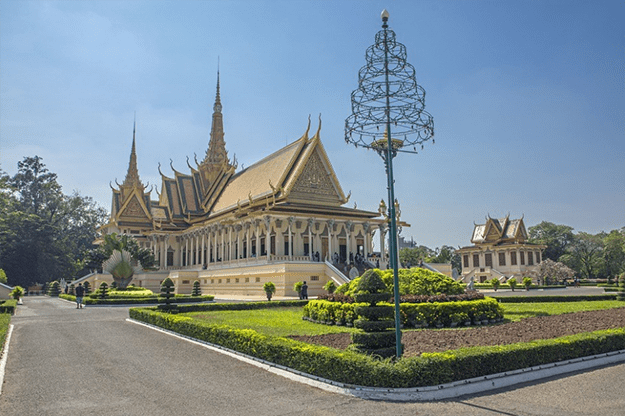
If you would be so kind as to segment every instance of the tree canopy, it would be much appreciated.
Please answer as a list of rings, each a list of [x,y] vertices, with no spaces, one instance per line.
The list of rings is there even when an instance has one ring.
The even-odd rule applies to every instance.
[[[75,193],[68,195],[63,194],[56,174],[49,171],[38,156],[24,158],[18,165],[18,172],[12,177],[0,171],[0,265],[6,272],[9,285],[20,285],[25,287],[35,282],[43,283],[58,279],[75,277],[83,268],[82,259],[85,251],[92,247],[92,243],[96,237],[96,229],[103,223],[107,216],[107,211],[96,205],[92,198]]]

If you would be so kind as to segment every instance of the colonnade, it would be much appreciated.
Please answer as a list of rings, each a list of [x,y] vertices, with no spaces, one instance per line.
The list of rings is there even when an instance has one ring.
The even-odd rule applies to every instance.
[[[161,270],[176,268],[205,268],[226,263],[275,260],[286,261],[313,261],[338,260],[349,264],[357,254],[369,259],[373,246],[373,235],[378,232],[382,257],[385,253],[384,242],[387,228],[385,223],[351,220],[319,219],[290,216],[264,215],[266,216],[196,226],[182,232],[155,232],[150,235],[150,245]],[[381,262],[386,260],[383,256]]]

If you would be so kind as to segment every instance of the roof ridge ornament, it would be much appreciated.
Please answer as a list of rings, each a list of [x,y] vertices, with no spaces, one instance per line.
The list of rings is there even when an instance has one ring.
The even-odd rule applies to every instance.
[[[313,138],[314,139],[319,139],[320,137],[320,132],[322,124],[321,115],[321,113],[319,113],[318,121],[319,120],[318,128]]]
[[[306,140],[310,137],[308,135],[310,130],[311,124],[311,115],[309,114],[308,118],[308,122],[306,130],[302,137],[300,139]]]

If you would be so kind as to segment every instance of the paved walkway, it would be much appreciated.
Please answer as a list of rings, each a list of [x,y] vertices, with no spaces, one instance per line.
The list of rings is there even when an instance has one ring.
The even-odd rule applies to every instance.
[[[71,303],[45,297],[27,297],[12,320],[14,327],[0,402],[0,415],[122,415],[126,416],[193,415],[369,415],[384,414],[397,416],[406,415],[579,415],[622,416],[625,402],[621,386],[625,385],[625,364],[618,365],[481,396],[434,403],[406,403],[372,402],[330,393],[294,382],[202,347],[126,321],[128,307],[92,307],[77,311]]]

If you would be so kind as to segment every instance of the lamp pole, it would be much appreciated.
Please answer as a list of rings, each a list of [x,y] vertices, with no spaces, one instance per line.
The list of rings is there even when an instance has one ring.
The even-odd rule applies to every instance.
[[[399,267],[397,237],[397,222],[394,191],[393,158],[399,153],[418,153],[416,147],[433,138],[434,133],[432,116],[424,110],[425,104],[425,90],[416,83],[414,67],[406,62],[406,47],[396,41],[394,32],[388,28],[389,13],[384,9],[381,16],[383,22],[381,31],[376,34],[376,43],[368,48],[366,54],[367,64],[360,69],[358,89],[354,90],[351,95],[352,113],[345,121],[345,139],[347,143],[375,150],[384,161],[387,178],[390,264],[393,270],[395,314],[396,350],[396,357],[402,356],[401,342],[398,271]],[[392,138],[391,126],[395,126],[395,134],[404,136],[403,140]],[[403,149],[412,146],[413,150]],[[384,127],[380,133],[380,126]]]

